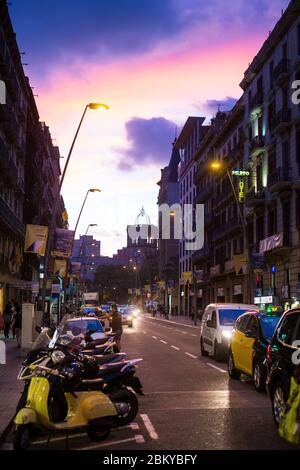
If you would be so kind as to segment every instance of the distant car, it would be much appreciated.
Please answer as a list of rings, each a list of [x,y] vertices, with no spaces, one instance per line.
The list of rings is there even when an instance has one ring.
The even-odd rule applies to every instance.
[[[267,368],[268,372],[267,381],[267,390],[272,403],[272,409],[273,415],[276,425],[278,425],[281,414],[285,407],[289,392],[290,386],[290,381],[296,367],[300,361],[300,308],[295,308],[285,312],[278,324],[272,339],[268,348],[267,359]]]
[[[245,313],[238,318],[232,332],[229,349],[228,366],[228,373],[231,378],[236,379],[240,378],[241,373],[252,376],[255,388],[259,392],[265,391],[267,373],[266,362],[267,350],[277,325],[281,317],[281,312],[269,313],[252,311]]]
[[[141,309],[138,307],[134,305],[130,305],[128,308],[128,312],[135,318],[137,318],[141,313]]]
[[[212,355],[217,362],[228,357],[228,349],[231,336],[234,325],[238,317],[250,310],[259,311],[259,308],[254,305],[240,304],[232,304],[219,303],[208,305],[205,309],[202,319],[200,331],[200,350],[202,355],[205,356]]]
[[[118,308],[118,310],[122,317],[122,324],[125,325],[126,325],[131,328],[133,327],[133,319],[134,319],[133,315],[130,311],[128,307],[124,307],[126,308]]]
[[[64,333],[70,332],[76,336],[76,330],[80,330],[91,335],[93,339],[102,339],[106,338],[106,334],[104,330],[103,326],[101,322],[98,318],[94,317],[78,317],[72,318],[67,320],[64,325]]]

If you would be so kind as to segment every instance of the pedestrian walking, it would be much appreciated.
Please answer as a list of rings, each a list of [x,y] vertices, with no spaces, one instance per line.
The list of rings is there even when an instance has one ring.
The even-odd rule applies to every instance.
[[[12,324],[12,328],[15,332],[17,343],[18,348],[22,347],[21,346],[21,337],[22,319],[22,315],[21,310],[22,309],[14,307],[16,308],[16,311],[13,316]]]
[[[122,322],[122,318],[118,311],[117,305],[113,304],[111,308],[112,318],[111,325],[112,329],[112,333],[116,334],[115,335],[115,341],[116,341],[119,352],[121,351],[121,339],[123,331]]]
[[[10,302],[8,302],[5,307],[3,315],[4,327],[4,335],[6,339],[9,339],[9,333],[12,321],[13,315],[13,311],[12,306]]]

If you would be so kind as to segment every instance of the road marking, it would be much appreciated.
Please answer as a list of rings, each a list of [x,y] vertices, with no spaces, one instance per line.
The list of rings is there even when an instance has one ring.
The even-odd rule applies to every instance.
[[[144,438],[140,435],[136,435],[134,438],[130,438],[122,440],[114,441],[108,441],[104,443],[100,444],[92,445],[77,449],[80,450],[87,450],[96,449],[100,447],[106,447],[108,446],[121,444],[135,441],[136,443],[140,443],[145,442]]]
[[[158,338],[156,336],[152,336],[152,338],[157,340]]]
[[[189,334],[187,333],[182,331],[181,333],[185,335]]]
[[[158,435],[153,425],[150,420],[149,416],[146,414],[141,414],[141,419],[142,419],[147,430],[151,439],[155,440],[159,439]]]
[[[195,337],[196,337],[198,336],[194,334],[190,334],[190,336]]]
[[[185,352],[186,355],[191,357],[195,359],[197,359],[197,356],[194,355],[187,352]]]
[[[172,345],[171,348],[172,348],[179,351],[181,349],[177,347]]]
[[[163,340],[160,340],[161,343],[166,344],[167,344],[167,342]]]
[[[146,331],[143,331],[143,334],[147,334]]]
[[[208,366],[215,369],[216,370],[220,371],[218,372],[226,373],[226,370],[224,370],[212,364],[208,363],[207,364]]]

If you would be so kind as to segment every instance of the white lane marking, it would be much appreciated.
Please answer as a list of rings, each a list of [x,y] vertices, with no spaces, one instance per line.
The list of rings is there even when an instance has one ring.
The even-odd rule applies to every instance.
[[[179,351],[181,349],[177,347],[172,345],[171,348],[172,348]]]
[[[184,323],[168,320],[160,318],[151,317],[152,320],[167,322],[171,324],[173,324],[179,326],[179,325],[182,326],[190,328],[198,329],[200,328],[200,324],[199,326],[191,325]],[[148,322],[153,324],[155,322],[144,319],[144,321]]]
[[[189,333],[183,332],[181,332],[182,334],[187,335]]]
[[[131,424],[124,426],[116,428],[118,430],[122,430],[127,428],[128,430],[128,428],[134,430],[138,430],[140,428],[138,423],[131,423]]]
[[[141,419],[142,419],[147,430],[151,439],[155,440],[159,439],[159,437],[153,425],[150,420],[149,416],[146,414],[141,414]]]
[[[136,435],[134,438],[130,438],[122,440],[114,441],[110,441],[104,442],[106,443],[92,445],[77,449],[80,450],[87,450],[96,449],[100,447],[105,447],[113,445],[117,445],[119,444],[131,442],[135,441],[137,443],[141,443],[145,441],[141,439],[145,439],[140,435]]]
[[[220,371],[218,372],[226,373],[226,370],[224,370],[212,364],[208,363],[206,363],[209,367],[214,368],[214,369]]]
[[[195,359],[197,359],[197,356],[194,355],[187,352],[185,352],[186,355]]]
[[[158,338],[156,336],[152,336],[152,338],[157,340]]]
[[[161,343],[166,344],[167,344],[167,342],[163,340],[160,340]]]
[[[194,334],[190,334],[190,336],[195,337],[196,337],[198,336]]]

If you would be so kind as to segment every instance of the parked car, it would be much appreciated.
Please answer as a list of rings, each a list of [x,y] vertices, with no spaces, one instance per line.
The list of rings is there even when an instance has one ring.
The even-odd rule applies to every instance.
[[[77,317],[73,318],[67,319],[64,325],[64,333],[71,332],[76,337],[76,330],[83,332],[92,334],[92,339],[96,340],[97,339],[104,339],[106,336],[105,330],[101,322],[98,318],[94,317]]]
[[[219,303],[217,304],[211,304],[206,307],[202,317],[200,332],[200,346],[201,354],[204,356],[212,355],[217,361],[227,358],[229,343],[235,322],[240,315],[250,310],[259,311],[258,306],[243,304],[231,304]]]
[[[237,320],[234,328],[232,332],[229,349],[228,364],[228,372],[230,377],[234,379],[239,379],[242,373],[252,377],[255,388],[258,392],[263,392],[266,388],[266,383],[267,371],[266,364],[267,350],[277,325],[281,317],[281,312],[271,313],[251,311],[240,316]]]
[[[278,325],[268,348],[267,359],[267,368],[268,372],[267,379],[267,390],[271,400],[273,416],[276,424],[278,425],[280,416],[285,406],[289,393],[291,376],[293,375],[295,368],[300,363],[300,308],[295,308],[285,312]]]

